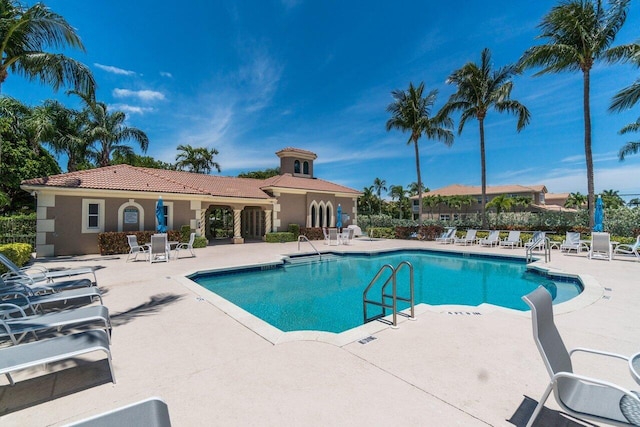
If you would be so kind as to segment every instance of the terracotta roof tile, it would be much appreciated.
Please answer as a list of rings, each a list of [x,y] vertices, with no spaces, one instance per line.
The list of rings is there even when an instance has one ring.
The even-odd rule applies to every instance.
[[[269,178],[263,181],[262,186],[263,189],[271,187],[283,188],[300,189],[314,191],[349,193],[354,195],[358,195],[361,193],[356,190],[320,179],[314,178],[314,179],[299,177],[295,177],[290,174],[284,174]]]
[[[481,195],[481,186],[469,186],[457,184],[453,184],[439,189],[433,190],[423,194],[423,196],[433,196],[437,195],[441,196],[468,195],[472,196]],[[509,194],[546,192],[546,187],[542,185],[526,186],[518,185],[505,185],[501,186],[486,186],[486,194],[490,195]],[[417,198],[417,196],[413,196],[411,198]]]

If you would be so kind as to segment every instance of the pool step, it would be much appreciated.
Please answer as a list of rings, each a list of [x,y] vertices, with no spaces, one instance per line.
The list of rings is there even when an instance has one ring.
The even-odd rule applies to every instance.
[[[326,254],[321,254],[320,256],[315,254],[306,256],[292,257],[288,257],[284,259],[285,265],[302,265],[311,263],[315,263],[327,261],[334,261],[340,258],[338,255],[328,253]]]

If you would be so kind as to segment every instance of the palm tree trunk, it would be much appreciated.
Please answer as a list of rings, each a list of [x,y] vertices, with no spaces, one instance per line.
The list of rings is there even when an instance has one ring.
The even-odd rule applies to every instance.
[[[584,137],[585,153],[587,175],[588,195],[588,204],[589,228],[593,230],[594,224],[594,215],[593,215],[595,203],[594,176],[592,150],[591,120],[590,113],[590,74],[589,70],[583,70],[583,94],[584,116],[584,123],[585,133]]]
[[[486,169],[484,128],[484,118],[478,117],[479,124],[480,140],[481,167],[481,197],[482,227],[486,229],[487,228],[486,205]]]
[[[418,221],[418,225],[422,227],[422,214],[423,210],[422,205],[422,184],[420,168],[419,150],[418,145],[418,139],[414,139],[414,144],[416,160],[417,179],[417,183],[419,191],[418,196],[418,200],[419,204],[418,209],[419,214]]]

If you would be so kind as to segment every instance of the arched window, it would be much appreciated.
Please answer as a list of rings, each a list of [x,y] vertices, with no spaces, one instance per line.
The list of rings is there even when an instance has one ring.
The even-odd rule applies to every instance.
[[[326,220],[327,226],[333,226],[333,224],[331,224],[332,213],[332,209],[330,205],[327,205],[326,208]]]
[[[318,222],[320,227],[325,227],[326,225],[325,221],[324,220],[324,214],[322,206],[319,209],[319,215]]]
[[[308,175],[309,173],[309,162],[305,161],[303,163],[303,174]]]
[[[312,204],[311,209],[311,227],[316,227],[317,223],[316,222],[316,208],[315,204]]]
[[[300,162],[299,160],[295,160],[294,163],[294,173],[300,174]]]

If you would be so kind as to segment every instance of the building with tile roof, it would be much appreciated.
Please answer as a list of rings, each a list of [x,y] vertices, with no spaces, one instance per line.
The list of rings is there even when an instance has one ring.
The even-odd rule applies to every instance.
[[[99,252],[97,233],[115,231],[122,232],[156,230],[155,206],[159,198],[163,199],[167,229],[178,229],[187,224],[200,235],[209,236],[208,213],[216,207],[233,211],[233,243],[243,243],[245,239],[263,239],[266,234],[273,231],[287,231],[289,224],[297,224],[302,227],[333,227],[338,223],[337,208],[342,206],[342,225],[357,224],[357,199],[361,192],[313,176],[313,162],[317,157],[315,153],[295,148],[286,148],[276,153],[280,159],[280,175],[263,180],[259,179],[216,176],[186,172],[118,165],[26,180],[22,182],[21,188],[37,196],[37,233],[36,250],[38,256],[75,255]]]
[[[504,195],[515,198],[526,198],[530,200],[529,205],[517,208],[523,211],[537,212],[546,211],[575,211],[563,207],[568,195],[567,193],[555,194],[548,193],[546,185],[534,185],[530,186],[516,185],[503,185],[499,186],[486,186],[487,203],[497,196]],[[448,186],[426,192],[422,194],[423,199],[438,196],[442,197],[461,196],[468,196],[471,200],[471,205],[464,205],[459,208],[453,208],[445,204],[427,207],[423,211],[423,215],[432,215],[436,212],[441,220],[447,220],[454,219],[461,215],[481,212],[481,186],[472,186],[453,184]],[[418,196],[411,196],[414,216],[418,214]]]

